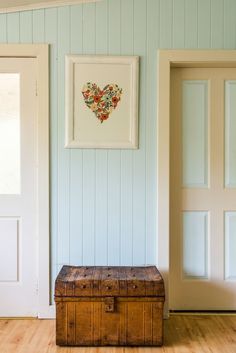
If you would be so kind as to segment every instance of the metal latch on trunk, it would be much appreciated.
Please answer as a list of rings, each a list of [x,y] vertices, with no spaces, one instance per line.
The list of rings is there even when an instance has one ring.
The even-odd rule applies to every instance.
[[[104,301],[105,307],[105,312],[114,312],[115,310],[115,298],[113,297],[106,297]]]

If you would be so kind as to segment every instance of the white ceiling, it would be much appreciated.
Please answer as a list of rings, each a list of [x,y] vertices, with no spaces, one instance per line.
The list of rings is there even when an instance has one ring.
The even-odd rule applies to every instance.
[[[99,0],[0,0],[0,13],[12,12],[28,10],[43,8],[60,6],[65,5],[77,4],[78,3],[92,2],[101,1]]]

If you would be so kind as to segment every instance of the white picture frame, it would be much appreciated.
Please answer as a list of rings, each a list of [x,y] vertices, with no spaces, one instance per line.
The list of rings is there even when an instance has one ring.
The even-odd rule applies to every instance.
[[[65,148],[91,148],[134,149],[138,149],[138,102],[139,80],[139,56],[109,56],[95,55],[91,56],[81,55],[66,55],[66,93]]]

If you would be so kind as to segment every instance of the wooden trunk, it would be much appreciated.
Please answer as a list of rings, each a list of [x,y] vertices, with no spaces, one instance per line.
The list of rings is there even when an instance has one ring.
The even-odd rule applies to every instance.
[[[81,267],[63,266],[56,280],[55,289],[56,315],[56,344],[63,346],[156,346],[162,345],[163,339],[163,320],[164,288],[163,279],[155,266],[143,267]]]

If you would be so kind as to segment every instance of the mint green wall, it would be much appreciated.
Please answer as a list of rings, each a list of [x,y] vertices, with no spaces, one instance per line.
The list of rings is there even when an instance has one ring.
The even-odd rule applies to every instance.
[[[154,263],[156,256],[156,144],[156,61],[158,48],[217,48],[234,49],[236,45],[236,0],[104,0],[96,3],[4,15],[0,15],[0,42],[17,43],[36,43],[45,42],[51,44],[50,72],[51,84],[51,116],[50,120],[51,150],[51,223],[52,245],[52,268],[53,278],[63,263],[78,264],[137,264]],[[118,150],[64,150],[64,58],[67,53],[82,54],[102,54],[141,55],[140,78],[140,149],[136,151]]]

